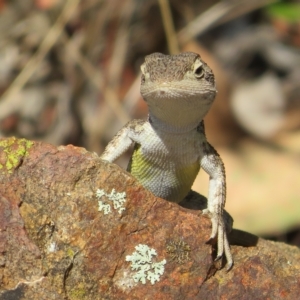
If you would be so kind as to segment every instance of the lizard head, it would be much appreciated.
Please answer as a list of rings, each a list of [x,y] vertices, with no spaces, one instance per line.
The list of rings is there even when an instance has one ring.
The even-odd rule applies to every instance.
[[[145,57],[145,61],[142,65],[141,92],[142,96],[148,105],[150,119],[155,120],[155,123],[161,123],[166,128],[177,130],[182,130],[196,128],[199,123],[208,111],[215,97],[216,93],[215,81],[213,73],[206,63],[202,60],[198,54],[190,52],[187,52],[176,55],[166,55],[159,53],[155,53]]]

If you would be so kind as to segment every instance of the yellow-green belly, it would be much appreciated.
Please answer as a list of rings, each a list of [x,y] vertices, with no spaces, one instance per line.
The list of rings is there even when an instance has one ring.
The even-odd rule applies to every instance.
[[[170,201],[177,202],[181,201],[188,193],[200,169],[200,165],[198,161],[196,161],[186,164],[178,162],[178,158],[174,159],[171,155],[163,156],[153,154],[148,157],[142,153],[141,147],[138,145],[134,150],[128,170],[141,184],[155,195]]]

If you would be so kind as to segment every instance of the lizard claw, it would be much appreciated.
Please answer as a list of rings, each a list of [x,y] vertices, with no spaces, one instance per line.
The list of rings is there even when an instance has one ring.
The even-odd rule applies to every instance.
[[[231,263],[227,263],[226,266],[226,272],[230,271],[233,266],[233,260]]]
[[[218,223],[216,218],[213,215],[208,209],[204,209],[202,212],[202,214],[207,216],[211,219],[212,225],[212,231],[211,235],[209,239],[209,241],[212,241],[217,235],[218,228],[217,223]]]
[[[216,262],[220,260],[222,258],[222,254],[221,256],[217,256],[214,261]]]
[[[232,255],[230,250],[230,246],[228,240],[226,231],[226,227],[223,218],[217,214],[215,214],[211,212],[207,209],[203,210],[203,214],[207,215],[210,217],[212,224],[212,232],[210,237],[208,241],[208,243],[215,239],[217,236],[217,256],[215,260],[216,261],[220,260],[224,255],[226,259],[227,260],[226,269],[228,271],[232,268],[233,264],[233,260]]]

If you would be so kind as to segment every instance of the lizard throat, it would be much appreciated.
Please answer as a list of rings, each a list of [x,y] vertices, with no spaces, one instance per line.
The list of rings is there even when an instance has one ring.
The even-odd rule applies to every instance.
[[[148,106],[149,110],[149,121],[153,128],[162,131],[172,133],[185,133],[190,131],[196,128],[203,119],[206,114],[210,108],[212,103],[210,99],[206,101],[188,101],[190,102],[178,101],[177,99],[173,99],[170,101],[147,101]]]
[[[155,129],[157,129],[164,132],[168,133],[177,134],[182,134],[187,133],[195,129],[199,124],[202,120],[198,120],[195,122],[189,122],[188,124],[184,124],[184,125],[170,123],[157,118],[149,113],[149,122],[155,131]]]

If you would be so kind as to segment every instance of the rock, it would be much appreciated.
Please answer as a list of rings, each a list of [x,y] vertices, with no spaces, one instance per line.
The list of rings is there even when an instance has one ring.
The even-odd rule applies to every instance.
[[[48,144],[11,138],[0,140],[0,299],[127,299],[297,299],[300,291],[300,250],[296,247],[254,238],[249,234],[234,230],[230,237],[253,247],[231,246],[235,264],[229,273],[213,262],[214,252],[206,242],[209,237],[211,228],[210,221],[195,210],[188,209],[155,197],[136,182],[132,176],[115,165],[101,161],[97,155],[71,145],[56,147]]]

